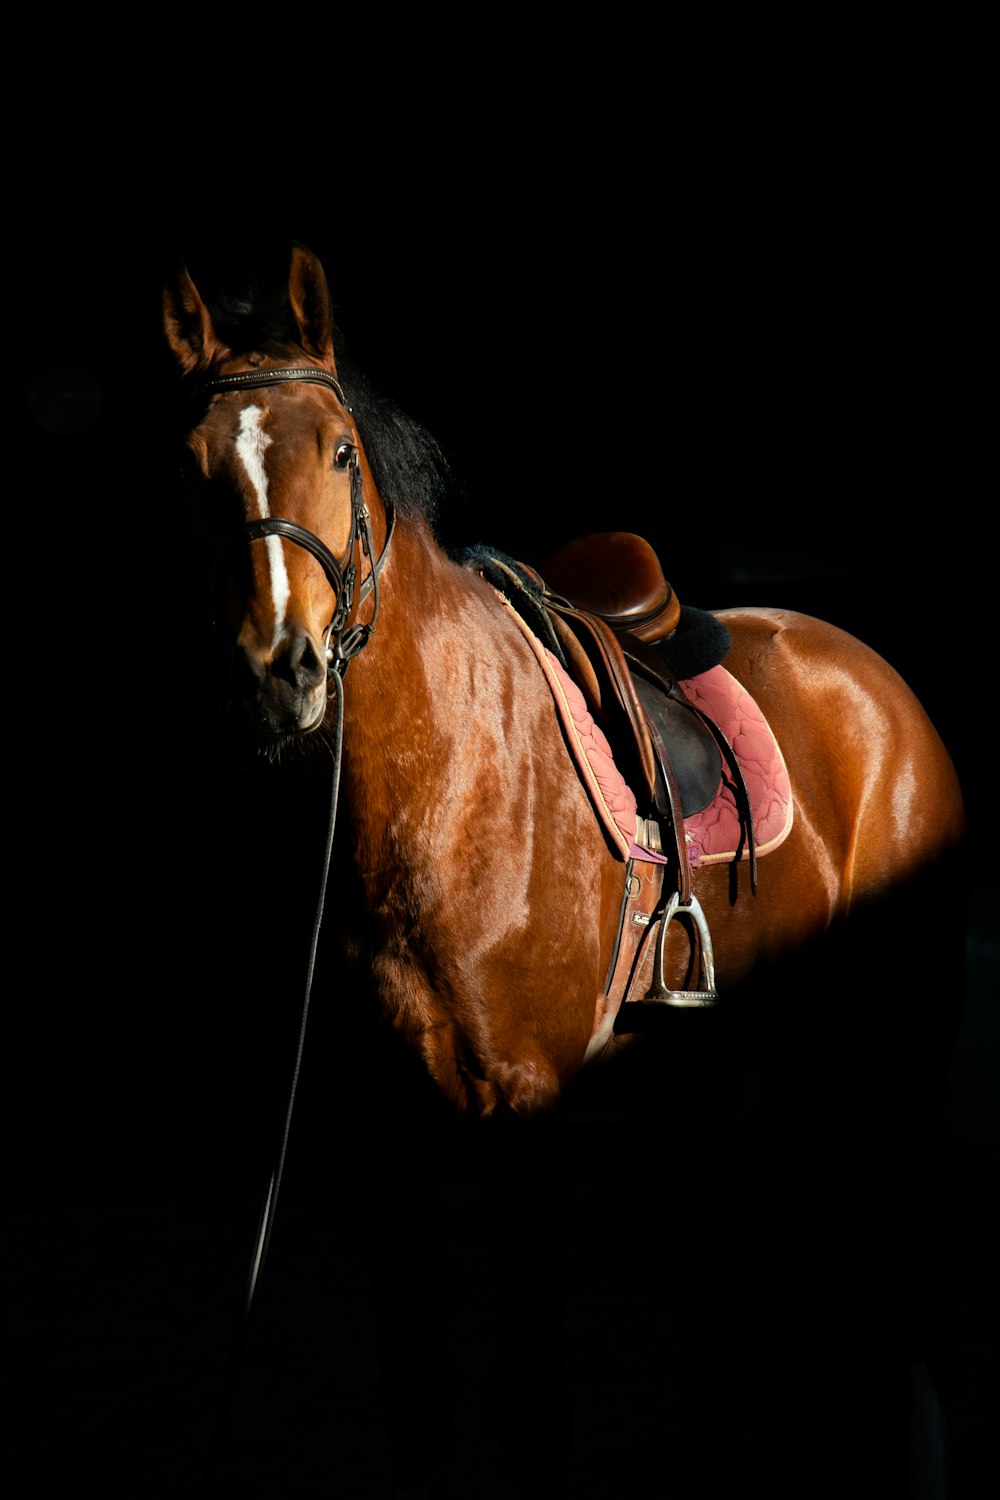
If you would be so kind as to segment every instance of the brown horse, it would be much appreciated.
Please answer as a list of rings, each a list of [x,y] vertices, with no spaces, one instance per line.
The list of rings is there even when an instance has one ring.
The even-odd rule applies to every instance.
[[[415,445],[394,473],[365,424],[364,399],[338,367],[328,283],[315,257],[292,250],[284,330],[212,309],[184,271],[164,291],[165,335],[183,379],[189,488],[242,703],[314,830],[333,823],[308,1058],[317,1080],[310,1130],[354,1142],[349,1153],[385,1296],[385,1389],[401,1493],[444,1494],[445,1438],[436,1375],[445,1358],[442,1253],[420,1218],[446,1143],[489,1167],[512,1312],[529,1344],[500,1340],[496,1396],[523,1494],[562,1494],[572,1413],[556,1379],[562,1310],[554,1270],[566,1248],[559,1122],[629,1115],[629,1160],[647,1160],[654,1242],[622,1248],[621,1265],[594,1267],[595,1290],[626,1274],[679,1278],[687,1424],[655,1493],[711,1495],[714,1484],[752,1470],[767,1493],[820,1494],[824,1473],[846,1484],[881,1475],[888,1496],[906,1459],[907,1379],[931,1360],[925,1277],[934,1277],[933,1177],[940,1169],[940,1091],[960,988],[961,924],[947,867],[961,849],[964,809],[954,769],[937,733],[906,684],[879,655],[831,624],[771,607],[723,610],[724,668],[775,754],[782,806],[778,836],[759,832],[740,734],[724,732],[714,768],[737,832],[724,857],[696,847],[686,772],[673,770],[670,728],[656,738],[631,698],[636,678],[674,695],[704,673],[668,665],[679,622],[668,586],[652,615],[580,603],[568,554],[534,570],[486,555],[448,555],[419,494],[426,458]],[[618,762],[636,838],[616,834],[566,708],[579,688],[591,737]],[[702,701],[690,722],[719,741],[719,716]],[[630,579],[616,577],[607,597],[625,598]]]

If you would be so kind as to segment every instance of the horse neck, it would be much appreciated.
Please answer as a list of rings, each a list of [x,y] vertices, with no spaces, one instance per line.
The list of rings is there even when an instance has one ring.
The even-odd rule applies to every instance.
[[[348,812],[368,838],[398,840],[398,830],[426,819],[428,808],[462,785],[474,797],[473,779],[497,773],[504,750],[499,737],[525,735],[533,697],[540,704],[546,691],[541,674],[528,668],[523,652],[515,656],[504,640],[516,634],[495,591],[477,575],[452,563],[423,527],[399,521],[382,579],[379,615],[370,643],[351,665],[344,682],[344,793]],[[525,706],[517,716],[509,713],[514,699]]]
[[[484,616],[483,581],[452,563],[423,524],[399,520],[382,576],[378,619],[368,645],[352,664],[344,683],[345,760],[362,764],[366,775],[373,775],[381,759],[391,766],[407,755],[407,747],[425,724],[437,728],[447,724],[474,684],[464,683],[465,693],[456,681],[460,663],[477,648],[477,640],[490,628]]]

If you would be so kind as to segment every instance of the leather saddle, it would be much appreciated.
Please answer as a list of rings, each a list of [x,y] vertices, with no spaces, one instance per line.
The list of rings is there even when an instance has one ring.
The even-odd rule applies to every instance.
[[[686,871],[682,820],[708,806],[717,793],[724,767],[733,785],[749,851],[751,885],[755,888],[756,874],[749,800],[738,763],[721,729],[683,695],[669,657],[669,645],[683,623],[685,614],[652,546],[643,538],[627,531],[589,534],[562,547],[538,570],[477,548],[477,565],[488,559],[487,575],[508,594],[579,686],[592,714],[605,730],[621,770],[636,794],[639,811],[637,842],[665,850],[667,838],[676,849],[679,866]],[[717,663],[709,658],[701,669]]]
[[[465,550],[459,561],[478,571],[506,595],[527,624],[549,648],[578,685],[595,720],[602,725],[620,769],[637,796],[636,844],[661,854],[668,864],[646,865],[647,875],[637,874],[630,859],[616,941],[604,990],[614,1009],[614,1031],[644,1031],[663,1007],[715,1005],[714,961],[708,925],[692,888],[683,819],[709,806],[726,771],[743,831],[737,858],[747,850],[751,889],[756,894],[756,858],[749,795],[735,753],[720,728],[684,695],[671,659],[673,643],[689,616],[700,616],[714,627],[713,656],[686,653],[684,676],[694,676],[721,662],[728,647],[728,632],[710,615],[682,608],[650,543],[630,532],[592,533],[562,547],[538,571],[481,546]],[[689,929],[694,986],[673,990],[666,985],[664,963],[666,932],[673,919]],[[596,1055],[606,1043],[607,1031],[597,1031],[591,1045]],[[671,870],[669,899],[665,872]]]

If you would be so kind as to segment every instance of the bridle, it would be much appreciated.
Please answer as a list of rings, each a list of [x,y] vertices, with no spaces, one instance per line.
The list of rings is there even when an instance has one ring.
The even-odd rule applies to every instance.
[[[297,1047],[277,1157],[263,1205],[250,1269],[243,1321],[235,1331],[223,1396],[216,1422],[206,1476],[206,1492],[211,1480],[235,1391],[257,1285],[269,1245],[284,1166],[299,1075],[336,821],[343,736],[343,678],[349,663],[367,644],[374,630],[380,602],[379,576],[385,564],[395,524],[395,507],[383,496],[387,532],[381,553],[375,559],[370,514],[364,498],[358,451],[353,447],[349,463],[351,506],[350,532],[345,553],[339,560],[316,534],[288,519],[273,517],[245,522],[225,539],[215,561],[216,575],[232,546],[276,535],[308,551],[321,565],[335,595],[334,613],[324,633],[327,662],[328,697],[335,702],[330,806],[319,894],[312,932]],[[197,384],[195,396],[298,382],[318,384],[331,389],[345,410],[352,411],[340,383],[332,374],[318,367],[293,365],[214,376]],[[359,543],[371,566],[358,591],[359,606],[371,595],[373,603],[369,621],[347,625],[354,600],[357,571],[355,552]]]
[[[374,559],[370,515],[363,494],[359,457],[355,447],[349,461],[351,500],[351,522],[347,548],[339,560],[319,537],[297,523],[277,516],[245,522],[227,537],[215,558],[214,577],[218,574],[227,553],[242,540],[249,542],[276,535],[305,549],[320,563],[335,595],[335,611],[324,633],[329,679],[336,673],[342,679],[350,660],[365,647],[374,629],[379,607],[379,576],[386,560],[395,524],[395,511],[389,500],[383,500],[386,520],[386,539],[379,557]],[[212,377],[199,383],[192,395],[283,385],[290,382],[318,384],[331,389],[347,412],[352,411],[340,382],[325,369],[306,365],[242,371]],[[359,539],[363,553],[371,562],[370,570],[362,582],[357,599],[360,605],[371,594],[374,602],[368,622],[345,625],[353,605],[357,571],[354,555]]]

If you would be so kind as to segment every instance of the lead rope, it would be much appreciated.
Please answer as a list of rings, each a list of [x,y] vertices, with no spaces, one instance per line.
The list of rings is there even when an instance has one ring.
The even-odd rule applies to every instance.
[[[207,1500],[215,1474],[222,1443],[228,1429],[234,1400],[248,1340],[254,1297],[269,1247],[284,1168],[301,1065],[319,937],[321,931],[338,805],[344,711],[343,684],[340,671],[332,671],[329,678],[334,690],[330,695],[335,701],[335,720],[331,798],[319,893],[310,944],[303,1003],[296,1053],[277,1157],[264,1201],[251,1263],[243,1316],[234,1333],[229,1355],[227,1371],[208,1456],[203,1492]]]

